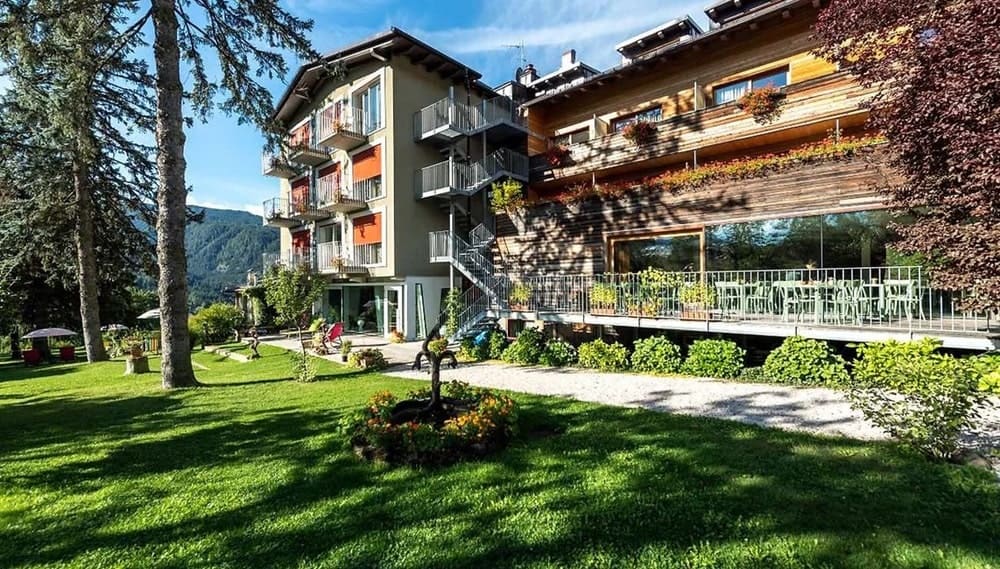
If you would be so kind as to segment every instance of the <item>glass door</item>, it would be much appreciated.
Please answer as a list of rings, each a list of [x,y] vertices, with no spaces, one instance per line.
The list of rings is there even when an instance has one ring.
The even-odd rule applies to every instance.
[[[385,330],[390,333],[397,330],[405,335],[405,328],[403,320],[403,303],[402,305],[403,294],[401,286],[386,287],[385,306]]]
[[[360,96],[360,106],[364,115],[365,125],[364,134],[367,134],[377,129],[381,126],[381,92],[380,83],[376,82],[365,89]]]

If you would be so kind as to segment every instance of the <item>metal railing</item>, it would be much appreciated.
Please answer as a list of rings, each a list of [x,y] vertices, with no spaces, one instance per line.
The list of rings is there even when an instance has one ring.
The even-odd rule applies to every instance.
[[[529,165],[529,160],[527,156],[508,149],[499,149],[486,156],[482,160],[475,162],[462,162],[453,158],[428,166],[417,171],[415,191],[418,198],[445,190],[468,194],[473,194],[501,176],[508,175],[527,180]]]
[[[336,105],[330,105],[320,112],[317,119],[317,140],[323,140],[342,132],[358,137],[365,136],[365,126],[367,122],[363,110],[352,106]]]
[[[350,195],[342,181],[342,177],[338,171],[318,178],[316,179],[317,201],[320,206],[337,203],[350,199]]]
[[[263,253],[263,266],[265,273],[271,266],[282,266],[288,268],[296,268],[301,266],[305,266],[311,269],[314,268],[314,258],[312,250],[286,250],[279,253]]]
[[[270,220],[291,217],[291,211],[288,199],[283,197],[277,197],[263,201],[263,214],[265,222]]]
[[[263,152],[261,156],[261,168],[262,174],[266,175],[275,170],[280,169],[291,171],[296,168],[283,155],[279,155],[269,152]]]
[[[490,99],[484,100],[480,106],[481,110],[483,126],[499,124],[503,122],[507,122],[520,125],[524,122],[517,110],[517,107],[512,100],[506,97],[498,97]]]
[[[381,175],[354,182],[351,187],[351,191],[350,198],[364,202],[384,197],[384,190]]]
[[[508,97],[495,97],[473,105],[447,98],[442,99],[423,108],[414,115],[414,133],[417,140],[441,131],[451,131],[452,135],[465,135],[506,122],[519,125],[523,122],[517,110],[517,106]]]
[[[385,263],[383,243],[371,243],[373,244],[354,245],[353,250],[353,259],[357,266],[366,267],[383,265]]]
[[[510,286],[528,297],[521,309],[534,312],[585,313],[610,316],[774,323],[792,322],[822,326],[879,328],[910,331],[975,332],[996,331],[996,314],[968,312],[959,309],[964,294],[932,288],[926,269],[916,266],[818,269],[789,269],[659,273],[532,276],[514,279]]]
[[[352,248],[347,246],[340,242],[325,242],[323,243],[318,243],[316,248],[317,270],[322,272],[329,271],[341,273],[360,272],[364,270],[364,266],[354,260],[354,252]]]

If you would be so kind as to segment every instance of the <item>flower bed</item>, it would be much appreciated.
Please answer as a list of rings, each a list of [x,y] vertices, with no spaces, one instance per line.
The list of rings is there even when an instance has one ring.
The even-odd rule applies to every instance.
[[[516,431],[517,415],[517,404],[508,397],[485,389],[473,388],[462,382],[450,382],[443,385],[446,396],[442,398],[445,415],[437,420],[422,422],[419,418],[430,403],[430,388],[410,393],[409,399],[401,401],[389,391],[377,392],[368,402],[365,408],[344,420],[342,426],[350,436],[350,442],[356,453],[364,459],[411,465],[447,464],[466,459],[481,457],[505,448]]]

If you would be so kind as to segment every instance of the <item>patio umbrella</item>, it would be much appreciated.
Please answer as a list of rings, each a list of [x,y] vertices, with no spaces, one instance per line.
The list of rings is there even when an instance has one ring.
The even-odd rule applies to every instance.
[[[120,324],[111,324],[102,327],[102,331],[116,332],[119,331],[126,331],[129,329],[127,326]]]
[[[46,338],[53,337],[72,336],[77,335],[77,333],[67,329],[61,328],[44,328],[42,329],[34,330],[23,336],[22,339]]]
[[[138,319],[160,319],[160,310],[161,309],[158,308],[149,310],[138,316]]]

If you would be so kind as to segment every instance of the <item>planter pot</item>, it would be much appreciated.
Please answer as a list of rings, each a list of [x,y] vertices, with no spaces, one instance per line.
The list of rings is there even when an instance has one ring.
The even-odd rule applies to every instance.
[[[615,309],[611,308],[591,308],[590,312],[595,315],[610,316],[615,316]]]
[[[143,350],[142,346],[138,345],[133,345],[130,349],[130,355],[134,358],[139,358],[143,356]]]
[[[63,346],[59,348],[60,360],[65,361],[75,361],[75,346]]]
[[[338,356],[341,363],[347,363],[349,356],[345,354],[342,354]]]
[[[523,304],[511,304],[510,307],[512,311],[520,312],[524,312],[528,311],[528,306]]]
[[[702,303],[691,303],[682,305],[680,316],[681,320],[710,320],[710,314]]]

